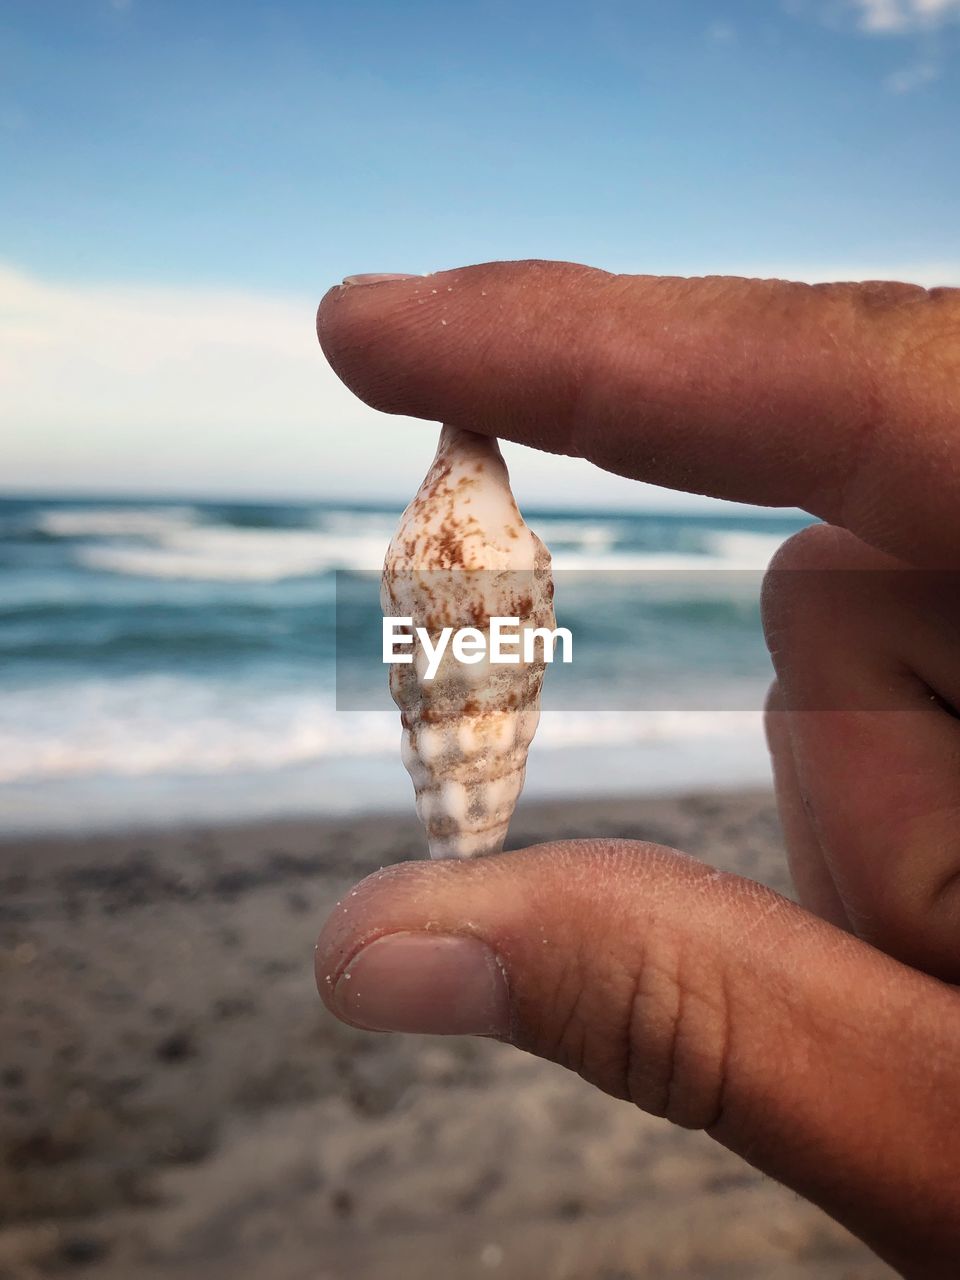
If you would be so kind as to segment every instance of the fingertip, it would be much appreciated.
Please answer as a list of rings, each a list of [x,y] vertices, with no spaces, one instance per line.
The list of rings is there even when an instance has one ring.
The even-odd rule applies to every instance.
[[[321,301],[317,312],[317,336],[324,355],[336,375],[359,398],[378,411],[391,414],[413,412],[415,416],[430,417],[411,408],[416,401],[421,382],[429,380],[436,352],[429,345],[437,340],[431,331],[430,342],[424,342],[423,327],[431,327],[425,312],[437,312],[435,289],[427,289],[430,281],[418,276],[361,284],[344,283],[330,288]]]
[[[331,286],[323,296],[318,306],[316,317],[316,330],[322,348],[328,356],[327,345],[330,339],[344,319],[342,312],[344,304],[349,305],[350,294],[357,292],[342,282]]]
[[[360,949],[380,937],[402,928],[418,927],[422,922],[422,912],[418,915],[416,905],[427,901],[430,879],[443,875],[445,864],[423,861],[407,861],[381,868],[366,877],[346,892],[334,906],[321,928],[314,949],[315,974],[319,993],[331,1011],[336,1012],[328,997],[344,968]]]
[[[316,332],[330,366],[354,394],[379,411],[453,423],[538,444],[524,425],[530,417],[530,403],[538,406],[550,428],[539,447],[549,447],[563,404],[552,412],[543,405],[558,397],[552,360],[557,346],[568,346],[567,338],[543,339],[550,318],[557,327],[573,299],[598,282],[610,279],[606,273],[577,264],[529,260],[481,263],[416,277],[335,286],[325,294],[318,311]],[[511,367],[490,377],[506,357]]]

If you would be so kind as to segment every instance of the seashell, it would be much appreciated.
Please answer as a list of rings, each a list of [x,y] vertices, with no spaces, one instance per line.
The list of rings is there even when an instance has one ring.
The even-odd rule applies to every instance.
[[[432,858],[471,857],[500,851],[523,784],[528,750],[539,720],[545,649],[540,642],[524,657],[523,636],[534,628],[555,628],[549,551],[522,520],[510,487],[507,469],[495,439],[444,425],[434,460],[417,494],[404,513],[385,557],[380,598],[384,616],[412,618],[413,637],[410,663],[390,665],[390,690],[403,719],[402,759],[413,780],[419,817],[425,826]],[[449,643],[432,679],[428,679],[429,658],[415,631],[424,627],[433,646],[443,628],[475,627],[488,643],[485,655],[473,664],[458,661]],[[489,662],[490,618],[518,618],[517,663]]]

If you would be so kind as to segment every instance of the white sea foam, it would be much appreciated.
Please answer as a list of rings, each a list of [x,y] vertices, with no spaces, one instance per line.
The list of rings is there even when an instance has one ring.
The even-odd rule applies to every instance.
[[[347,721],[337,719],[330,696],[292,690],[280,692],[238,688],[236,684],[164,675],[78,681],[60,689],[21,688],[7,692],[0,710],[0,783],[105,774],[129,778],[157,774],[213,774],[282,767],[338,753],[355,755],[397,748],[397,731],[389,732],[382,713],[358,713]]]
[[[699,552],[659,551],[617,548],[623,532],[623,523],[584,522],[549,518],[532,522],[537,532],[553,550],[553,564],[556,569],[573,570],[685,571],[702,569],[759,570],[764,569],[785,536],[763,530],[703,528],[704,549]]]
[[[382,538],[385,546],[393,534],[399,520],[399,512],[336,510],[327,510],[316,513],[315,524],[328,532],[350,537]]]
[[[724,568],[762,570],[766,568],[773,556],[785,539],[785,535],[759,531],[735,530],[718,530],[709,532],[707,539],[712,555],[722,562]]]
[[[765,569],[784,536],[761,531],[705,529],[704,534],[704,552],[619,550],[614,546],[607,550],[599,550],[589,545],[572,549],[562,547],[553,553],[553,569],[560,571],[684,572],[758,572]]]
[[[340,570],[379,571],[385,547],[380,538],[280,530],[245,530],[219,526],[167,534],[152,545],[134,546],[102,544],[77,547],[75,554],[77,562],[87,568],[130,576],[182,580],[270,582]],[[722,569],[745,570],[762,568],[765,561],[763,548],[754,555],[688,555],[675,553],[607,552],[560,550],[552,556],[555,571],[696,571]]]
[[[131,577],[226,582],[274,582],[292,578],[319,575],[335,569],[378,570],[395,518],[384,513],[336,512],[318,514],[314,528],[252,528],[204,522],[193,507],[97,507],[49,509],[37,513],[36,527],[52,536],[79,540],[72,552],[75,563],[89,569]]]
[[[141,578],[227,582],[272,582],[342,570],[379,570],[394,518],[384,513],[336,513],[323,520],[325,528],[269,529],[195,523],[190,510],[104,510],[49,512],[44,518],[44,528],[65,536],[86,537],[73,551],[77,563],[88,569]],[[617,549],[615,526],[555,521],[543,533],[554,546],[554,566],[557,571],[642,571],[759,570],[764,567],[781,539],[765,532],[706,530],[704,554]]]
[[[727,558],[705,554],[691,554],[667,552],[618,551],[601,554],[561,550],[552,555],[553,570],[567,572],[661,572],[712,572],[718,570],[748,570],[759,566],[745,558]]]
[[[80,546],[74,551],[78,563],[88,568],[125,575],[150,578],[228,582],[274,582],[292,578],[318,575],[336,569],[377,570],[382,562],[384,546],[380,539],[368,536],[349,536],[310,530],[251,529],[214,525],[166,531],[150,544],[140,545],[92,544]]]
[[[38,513],[35,524],[38,529],[53,536],[69,538],[112,537],[160,538],[174,531],[190,527],[196,523],[197,513],[193,508],[185,506],[169,507],[99,507],[51,508]]]
[[[530,522],[535,531],[548,545],[567,544],[597,553],[613,546],[617,540],[619,529],[617,523],[609,522],[566,520],[554,517],[539,519],[533,517]]]
[[[289,689],[275,692],[167,675],[85,680],[63,688],[26,688],[8,691],[0,708],[0,783],[19,783],[102,775],[128,778],[161,775],[212,775],[274,770],[309,762],[342,757],[399,756],[399,724],[394,711],[337,712],[330,693]],[[660,710],[628,712],[544,712],[536,741],[538,751],[665,742],[679,743],[735,735],[757,722],[758,712]]]
[[[78,547],[75,552],[77,562],[87,568],[130,576],[178,580],[273,582],[291,578],[316,575],[335,570],[379,571],[384,551],[384,541],[371,535],[348,537],[333,534],[280,530],[244,530],[222,526],[168,533],[151,545],[138,546],[95,544]],[[745,534],[745,543],[710,554],[626,551],[560,550],[553,554],[553,569],[565,572],[635,572],[762,571],[780,540]]]

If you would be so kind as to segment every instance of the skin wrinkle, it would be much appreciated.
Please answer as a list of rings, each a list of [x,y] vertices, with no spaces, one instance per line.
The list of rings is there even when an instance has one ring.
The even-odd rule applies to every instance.
[[[721,967],[718,978],[721,1001],[720,1023],[722,1034],[717,1060],[717,1070],[716,1105],[712,1117],[704,1126],[705,1131],[711,1134],[722,1125],[727,1111],[727,1107],[731,1057],[733,1050],[733,1004],[730,997],[726,970]]]
[[[947,915],[950,923],[955,925],[960,909],[960,859],[957,855],[960,851],[954,850],[955,865],[947,870],[941,881],[934,886],[929,908],[930,913]]]
[[[667,1037],[668,1052],[667,1057],[667,1066],[664,1085],[664,1117],[676,1123],[682,1123],[683,1113],[677,1111],[677,1096],[679,1083],[681,1038],[684,1027],[685,987],[680,977],[680,963],[679,955],[676,959],[676,971],[673,980],[673,989],[675,993],[675,1002]]]
[[[708,1129],[717,1123],[722,1110],[720,1099],[724,1091],[723,1070],[725,1031],[722,1023],[727,1013],[722,1004],[709,998],[682,977],[678,980],[679,996],[674,1034],[674,1050],[671,1060],[671,1072],[668,1084],[667,1119],[688,1129]]]
[[[604,948],[599,959],[592,947],[581,947],[581,960],[579,978],[584,994],[581,1002],[584,1012],[581,1022],[587,1041],[584,1052],[582,1075],[615,1096],[626,1099],[630,1096],[624,1091],[624,1068],[622,1046],[619,1032],[626,995],[632,985],[636,963],[635,950],[632,942],[626,954]],[[606,928],[613,928],[612,921]]]
[[[583,1019],[580,1015],[580,1008],[584,995],[582,984],[575,976],[574,990],[567,1004],[566,1010],[559,1022],[548,1034],[542,1034],[534,1038],[534,1042],[543,1046],[555,1045],[559,1054],[558,1062],[581,1075],[585,1074],[584,1052],[586,1041]],[[580,1028],[580,1043],[579,1054],[574,1054],[570,1047],[570,1031],[575,1024]],[[557,984],[558,994],[563,990],[570,968],[569,964],[561,975]],[[553,1023],[553,1017],[547,1021]]]
[[[582,1078],[592,1083],[597,1083],[586,1066],[588,1051],[592,1042],[597,1037],[590,1037],[589,1022],[579,1015],[580,1003],[578,998],[575,1007],[576,1019],[572,1024],[578,1032],[578,1041],[575,1049],[568,1049],[568,1053],[572,1058],[572,1069]],[[560,1065],[571,1065],[564,1061]]]
[[[941,935],[948,941],[956,938],[960,911],[960,844],[956,837],[958,814],[956,804],[950,804],[936,810],[929,810],[905,823],[906,835],[900,843],[907,852],[904,858],[905,868],[919,862],[926,870],[924,881],[918,884],[913,877],[905,875],[891,881],[887,894],[877,894],[878,909],[870,922],[861,922],[861,935],[868,939],[877,938],[883,949],[888,950],[892,934],[901,932],[908,938],[917,931]],[[947,973],[934,970],[935,976],[956,977],[957,971],[954,965]]]
[[[615,1049],[611,1054],[609,1037],[596,1035],[596,1009],[616,1010],[622,1002],[621,990],[624,983],[631,983],[630,970],[635,963],[631,950],[629,967],[616,952],[610,953],[596,942],[611,925],[607,918],[577,930],[572,962],[567,970],[578,991],[556,1041],[561,1046],[568,1041],[571,1025],[579,1029],[580,1041],[576,1070],[585,1078],[618,1096],[628,1098],[630,1094],[617,1090],[623,1073],[620,1055]],[[636,932],[643,936],[648,930],[647,920],[635,921],[631,918],[631,923],[638,925]],[[584,885],[594,898],[599,887],[602,893],[607,888],[605,880],[598,886]]]
[[[698,1125],[714,1138],[722,1140],[723,1127],[730,1116],[733,1103],[732,1084],[733,1075],[732,1062],[737,1060],[734,1014],[735,1008],[744,1005],[744,993],[750,989],[740,982],[739,1000],[735,1003],[731,994],[731,973],[722,964],[713,976],[717,981],[717,1001],[702,1000],[703,1004],[712,1013],[717,1029],[710,1068],[704,1073],[704,1079],[712,1083],[713,1097],[701,1104],[701,1112],[708,1112]],[[778,937],[774,934],[767,938],[764,951],[776,958],[776,968],[781,970],[776,983],[766,983],[763,994],[765,1006],[782,1004],[787,1019],[793,1027],[803,1023],[804,1007],[791,1008],[792,967],[781,953]],[[806,930],[822,935],[822,924],[812,916],[797,912],[786,899],[777,899],[772,908],[787,908],[792,916],[792,932],[796,938]],[[746,939],[769,931],[768,921],[775,912],[768,909],[761,924],[751,922],[737,930],[737,948],[741,948]],[[756,1016],[755,1001],[748,1001],[743,1021]],[[769,891],[758,884],[750,884],[755,897],[767,896]],[[749,1124],[749,1111],[740,1116],[739,1125]],[[741,1065],[741,1093],[744,1070]],[[748,1153],[740,1151],[748,1159]]]
[[[766,890],[763,896],[767,900],[750,918],[740,931],[739,936],[744,939],[748,939],[757,933],[766,934],[770,932],[769,925],[771,918],[776,917],[787,916],[791,926],[795,924],[802,928],[802,922],[796,920],[795,915],[789,900],[772,890]]]
[[[637,1068],[643,1049],[640,1036],[635,1030],[639,1022],[639,1003],[641,996],[643,978],[647,963],[647,946],[643,945],[638,959],[626,1005],[626,1015],[623,1028],[621,1032],[623,1069],[623,1097],[639,1106],[638,1097],[634,1089]]]
[[[661,1027],[676,1014],[662,1007],[663,986],[669,992],[675,992],[675,984],[664,960],[659,959],[665,945],[658,939],[654,947],[648,943],[641,966],[637,972],[633,998],[630,1009],[629,1035],[632,1043],[640,1052],[632,1052],[629,1072],[625,1080],[625,1097],[641,1109],[661,1117],[665,1116],[669,1098],[669,1047],[665,1054]]]
[[[624,971],[627,994],[623,1001],[627,1016],[619,1039],[625,1048],[619,1056],[623,1065],[614,1075],[620,1086],[608,1087],[608,1091],[631,1101],[638,1106],[690,1128],[707,1128],[722,1111],[723,1077],[726,1055],[727,1032],[725,1027],[726,1009],[713,1007],[708,999],[697,995],[684,977],[681,941],[675,947],[667,944],[653,921],[648,920],[638,932],[644,940],[639,955],[631,957],[630,967]],[[704,1070],[700,1045],[706,1033],[703,1018],[687,1016],[692,1005],[713,1014],[720,1023],[719,1077],[709,1064]],[[667,1045],[666,1050],[650,1057],[649,1044]],[[688,1045],[694,1049],[693,1063],[685,1062]],[[664,993],[670,993],[669,1008],[664,1007]]]

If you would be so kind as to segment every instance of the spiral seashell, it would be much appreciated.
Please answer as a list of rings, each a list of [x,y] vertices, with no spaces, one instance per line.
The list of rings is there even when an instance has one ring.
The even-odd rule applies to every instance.
[[[402,714],[402,759],[414,783],[419,817],[426,828],[431,856],[466,858],[500,851],[523,783],[528,750],[539,722],[541,689],[545,665],[542,644],[524,661],[522,635],[534,628],[555,628],[549,551],[523,521],[510,488],[507,469],[495,439],[445,425],[432,466],[412,503],[407,507],[385,557],[380,600],[385,616],[412,618],[412,663],[390,665],[390,691]],[[432,679],[426,678],[430,660],[414,629],[424,627],[434,645],[443,628],[476,628],[488,642],[485,656],[471,665],[457,660],[449,644]],[[489,662],[490,618],[517,618],[519,638],[515,665]]]

